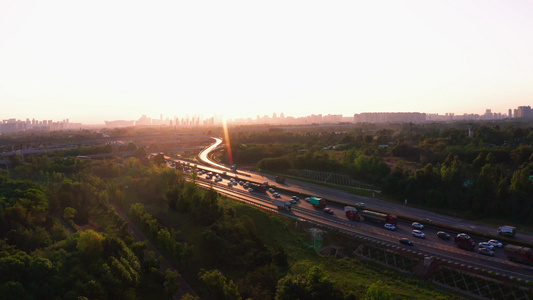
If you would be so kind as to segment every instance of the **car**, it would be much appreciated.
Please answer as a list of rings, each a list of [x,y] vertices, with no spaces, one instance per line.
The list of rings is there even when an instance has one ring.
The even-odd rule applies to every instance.
[[[384,224],[384,228],[385,228],[389,230],[393,230],[392,231],[396,230],[396,226],[392,224],[388,223],[386,223]]]
[[[310,197],[306,197],[304,200],[307,202],[310,202]]]
[[[227,172],[225,171],[222,173],[225,175],[227,175]]]
[[[355,207],[358,209],[365,209],[366,207],[365,203],[359,202],[355,204]]]
[[[486,243],[488,243],[494,246],[499,248],[503,247],[503,244],[497,240],[493,239],[490,240]]]
[[[494,256],[494,251],[493,251],[488,248],[481,247],[478,249],[478,253],[485,255],[492,256]]]
[[[266,181],[264,182],[263,183],[263,184],[268,186],[270,184],[268,183],[270,182]]]
[[[293,199],[290,200],[291,204],[297,204],[297,201]]]
[[[419,229],[423,229],[424,227],[424,225],[420,223],[416,222],[413,222],[412,225],[413,228]]]
[[[426,218],[423,220],[429,223],[432,223],[432,220],[428,218]]]
[[[272,187],[276,187],[276,185],[274,184],[269,185]]]
[[[487,249],[493,250],[494,248],[495,247],[491,244],[487,242],[482,242],[478,243],[479,248],[489,248]]]
[[[323,211],[328,214],[334,214],[333,210],[329,208],[324,208]]]
[[[279,198],[282,196],[278,193],[273,193],[273,195],[275,198]]]
[[[244,184],[244,182],[243,181],[239,181],[239,185],[243,186]]]
[[[274,193],[275,191],[273,188],[269,188],[268,190],[270,193]]]
[[[255,190],[252,188],[248,188],[249,193],[250,192],[253,192]]]
[[[409,245],[413,245],[413,242],[407,238],[400,238],[399,241],[401,244]]]
[[[204,178],[206,178],[206,180],[211,180],[211,176],[208,175]]]
[[[230,188],[231,187],[233,186],[232,182],[228,182],[227,184]]]
[[[439,231],[438,233],[437,231],[437,236],[442,239],[449,240],[451,238],[450,234],[447,233],[443,231]]]
[[[217,182],[218,182],[223,180],[219,177],[216,177],[214,181]]]
[[[297,201],[299,201],[301,199],[297,196],[292,196],[291,199]]]
[[[418,230],[413,230],[412,233],[413,236],[416,237],[421,238],[425,238],[425,234],[422,231]]]

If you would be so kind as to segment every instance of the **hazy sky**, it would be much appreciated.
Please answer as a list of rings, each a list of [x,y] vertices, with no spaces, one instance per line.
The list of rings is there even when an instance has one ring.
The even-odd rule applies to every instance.
[[[507,113],[507,109],[523,105],[533,105],[533,1],[449,1],[290,1],[94,1],[31,1],[0,1],[0,120],[10,118],[62,119],[70,118],[71,122],[101,123],[105,120],[137,119],[143,114],[157,118],[189,115],[247,117],[283,112],[287,115],[336,114],[350,116],[355,113],[393,111],[439,113],[483,113],[489,107],[494,112]]]

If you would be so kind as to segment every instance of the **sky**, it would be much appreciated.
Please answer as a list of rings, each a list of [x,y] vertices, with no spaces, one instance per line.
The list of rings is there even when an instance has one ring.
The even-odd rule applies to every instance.
[[[345,116],[366,112],[484,113],[488,109],[505,114],[509,108],[533,104],[533,0],[496,1],[399,1],[287,1],[154,1],[0,0],[0,119],[46,119],[95,124],[108,120],[137,120],[144,114],[151,118],[192,116],[236,118],[268,115],[303,116],[314,114],[341,114]]]

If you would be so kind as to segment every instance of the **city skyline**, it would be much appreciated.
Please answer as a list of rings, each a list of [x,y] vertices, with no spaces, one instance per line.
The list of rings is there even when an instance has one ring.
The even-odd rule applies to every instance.
[[[533,28],[533,1],[500,2],[494,1],[402,1],[313,3],[306,1],[270,1],[266,3],[235,1],[202,3],[165,1],[154,4],[126,1],[0,1],[0,101],[3,105],[0,119],[68,119],[86,124],[101,124],[106,120],[135,120],[141,115],[219,115],[230,119],[261,116],[283,111],[287,115],[298,117],[324,113],[347,116],[367,112],[425,112],[431,114],[481,114],[486,108],[506,115],[507,110],[532,102],[533,96],[533,38],[530,33]]]
[[[520,106],[514,109],[508,108],[508,114],[497,113],[487,108],[483,114],[470,114],[466,113],[460,114],[447,113],[443,115],[420,112],[366,112],[349,116],[344,116],[340,114],[314,114],[302,117],[286,116],[284,112],[280,112],[279,116],[275,112],[270,115],[258,115],[254,118],[247,118],[225,119],[219,116],[206,117],[197,115],[188,115],[181,117],[176,116],[170,117],[160,114],[159,117],[153,118],[144,114],[138,120],[107,120],[102,124],[87,124],[70,122],[69,118],[58,121],[48,119],[40,120],[33,118],[18,119],[14,118],[0,120],[0,134],[36,130],[47,131],[88,129],[141,126],[171,126],[183,128],[213,126],[221,126],[225,123],[232,125],[255,125],[259,124],[278,125],[334,124],[345,123],[417,123],[440,122],[499,120],[514,118],[533,119],[533,111],[531,106]]]

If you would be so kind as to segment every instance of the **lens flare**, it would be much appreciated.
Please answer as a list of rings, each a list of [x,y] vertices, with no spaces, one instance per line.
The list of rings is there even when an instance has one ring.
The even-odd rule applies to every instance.
[[[227,129],[227,124],[225,119],[223,119],[222,124],[223,124],[224,138],[226,147],[226,151],[228,156],[229,164],[230,162],[230,167],[234,167],[233,159],[232,155],[230,142],[228,128]]]

